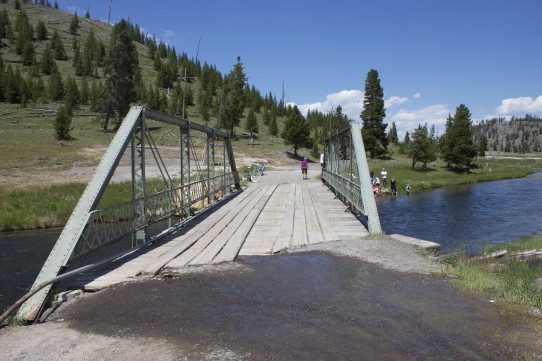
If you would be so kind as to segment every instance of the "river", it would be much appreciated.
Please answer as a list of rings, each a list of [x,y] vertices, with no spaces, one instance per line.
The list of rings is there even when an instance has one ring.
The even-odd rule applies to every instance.
[[[396,233],[440,243],[442,254],[460,250],[470,253],[478,251],[487,243],[500,243],[516,239],[522,236],[542,234],[542,172],[524,178],[442,188],[418,193],[415,188],[410,196],[403,195],[377,197],[377,204],[384,232],[388,234]],[[62,229],[51,229],[16,232],[0,232],[0,311],[10,305],[30,287],[58,237]]]
[[[468,253],[479,252],[487,243],[502,243],[525,236],[538,235],[542,234],[542,173],[536,173],[523,178],[488,182],[442,188],[417,193],[414,188],[412,195],[387,196],[377,197],[377,205],[383,231],[387,234],[397,233],[441,244],[441,253],[447,253],[459,250]]]

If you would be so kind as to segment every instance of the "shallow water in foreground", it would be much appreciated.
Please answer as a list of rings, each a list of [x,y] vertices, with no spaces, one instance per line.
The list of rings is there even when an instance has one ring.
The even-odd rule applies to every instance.
[[[453,288],[447,281],[435,276],[404,274],[388,271],[356,259],[336,256],[326,253],[311,252],[292,255],[279,255],[272,257],[250,257],[241,261],[242,266],[220,271],[184,274],[175,279],[143,281],[109,289],[81,300],[61,310],[53,317],[67,320],[70,326],[79,330],[113,336],[136,336],[164,339],[183,353],[189,353],[189,359],[201,359],[217,350],[228,350],[237,356],[228,359],[263,360],[506,360],[521,359],[528,354],[534,355],[528,348],[540,338],[524,320],[508,316],[487,300],[465,294]]]

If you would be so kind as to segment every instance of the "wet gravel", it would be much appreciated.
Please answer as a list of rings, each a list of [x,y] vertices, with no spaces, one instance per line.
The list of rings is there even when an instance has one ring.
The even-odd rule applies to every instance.
[[[504,314],[487,300],[458,291],[439,275],[397,272],[350,256],[339,255],[324,251],[310,251],[266,257],[247,257],[232,265],[222,265],[212,270],[208,267],[183,271],[171,277],[128,284],[109,289],[82,299],[65,307],[50,320],[67,320],[69,327],[78,331],[110,337],[124,337],[159,340],[174,348],[173,355],[191,360],[210,359],[255,360],[513,360],[538,353],[529,342],[537,339],[533,326],[523,320]]]

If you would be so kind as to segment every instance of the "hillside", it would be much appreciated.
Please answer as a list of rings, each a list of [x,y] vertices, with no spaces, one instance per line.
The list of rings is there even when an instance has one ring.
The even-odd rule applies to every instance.
[[[542,118],[527,115],[522,118],[512,118],[510,121],[506,121],[502,118],[495,118],[481,122],[477,125],[473,127],[474,140],[477,144],[483,135],[488,139],[488,150],[492,152],[507,153],[517,153],[522,154],[529,153],[542,152]]]
[[[55,182],[66,182],[71,180],[54,177],[58,171],[78,165],[96,165],[112,137],[112,133],[102,131],[103,117],[96,100],[103,88],[105,79],[103,59],[108,49],[113,26],[91,18],[78,16],[75,32],[72,27],[75,15],[67,12],[42,5],[21,1],[18,10],[14,0],[0,1],[0,133],[4,139],[0,161],[0,184],[29,184],[42,184],[45,178]],[[220,109],[220,92],[224,76],[212,64],[196,62],[186,54],[143,34],[138,25],[130,24],[134,43],[137,49],[141,80],[136,90],[137,99],[132,105],[142,105],[179,116],[183,114],[182,103],[186,100],[186,118],[217,128]],[[243,136],[234,140],[234,152],[238,158],[263,158],[276,165],[294,162],[286,154],[290,149],[280,137],[271,135],[267,125],[269,114],[275,114],[279,135],[283,124],[284,107],[271,93],[262,97],[256,88],[247,84],[245,88],[247,103],[244,118],[234,132],[239,135],[246,132],[244,125],[249,109],[254,109],[259,130],[255,147]],[[79,99],[71,125],[71,141],[56,141],[52,123],[58,109],[65,101],[70,83],[75,84]],[[43,66],[48,46],[55,52],[54,38],[59,38],[63,52],[53,60],[53,70],[48,74]],[[55,73],[59,75],[63,92],[56,92]],[[207,109],[202,109],[200,100],[206,90]],[[20,48],[33,50],[30,64],[25,58],[28,54]],[[29,37],[31,46],[20,44],[25,35]],[[182,80],[186,71],[187,83]],[[157,131],[167,132],[165,128]]]

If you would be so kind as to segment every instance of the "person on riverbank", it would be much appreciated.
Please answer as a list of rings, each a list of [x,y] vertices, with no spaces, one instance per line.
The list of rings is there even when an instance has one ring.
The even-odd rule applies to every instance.
[[[409,195],[410,195],[412,186],[411,184],[407,184],[406,189],[406,194]]]
[[[370,168],[370,179],[372,185],[374,182],[374,173]]]
[[[302,175],[304,180],[309,179],[307,178],[308,168],[308,161],[306,157],[301,161],[301,165]]]
[[[390,182],[391,193],[392,195],[396,195],[397,194],[396,181],[394,177],[392,175]]]
[[[382,181],[382,185],[385,187],[387,184],[387,172],[384,167],[383,169],[382,167],[381,175]]]

